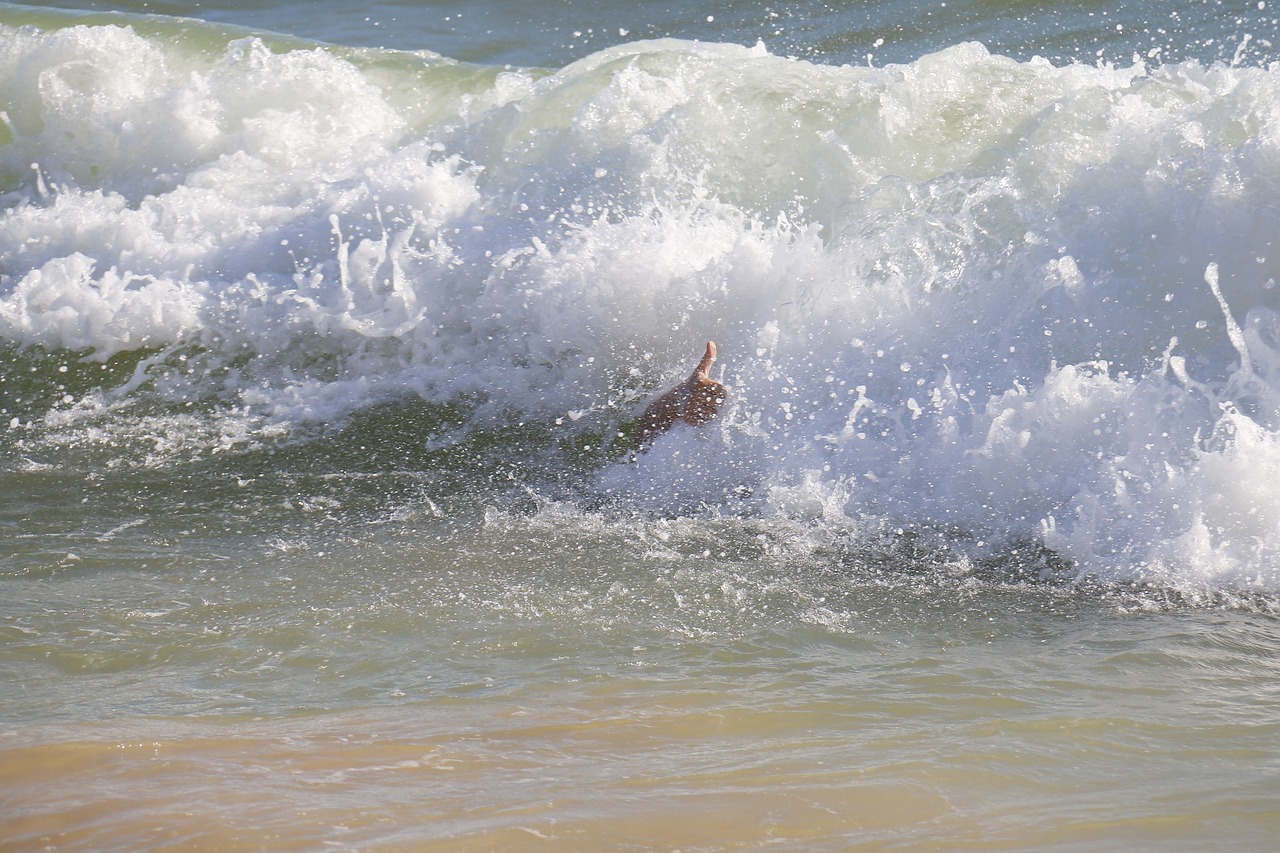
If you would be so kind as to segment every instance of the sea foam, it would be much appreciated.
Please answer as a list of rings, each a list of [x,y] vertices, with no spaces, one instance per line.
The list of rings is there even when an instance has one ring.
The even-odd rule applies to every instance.
[[[110,25],[52,30],[0,28],[0,194],[0,336],[12,345],[99,359],[145,350],[144,377],[52,407],[60,434],[144,395],[174,404],[214,399],[204,417],[243,425],[209,431],[227,449],[342,420],[365,407],[407,395],[442,404],[467,399],[472,426],[515,420],[607,435],[623,431],[651,392],[687,373],[702,341],[715,338],[733,398],[723,417],[707,431],[677,430],[635,461],[625,454],[599,469],[587,490],[642,509],[736,511],[841,524],[863,518],[946,536],[974,556],[1029,542],[1053,551],[1081,575],[1205,588],[1280,588],[1280,512],[1277,507],[1280,341],[1275,235],[1280,231],[1280,71],[1202,64],[1102,67],[1012,61],[967,43],[894,67],[829,67],[772,56],[766,48],[664,41],[615,46],[557,71],[468,67],[434,55],[272,45],[247,37],[215,51]]]

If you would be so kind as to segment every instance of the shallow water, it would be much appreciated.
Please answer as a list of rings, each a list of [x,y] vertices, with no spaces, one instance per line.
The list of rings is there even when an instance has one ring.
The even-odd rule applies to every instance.
[[[1062,8],[988,3],[754,4],[331,4],[262,2],[0,5],[0,479],[0,850],[833,849],[1269,849],[1279,828],[1277,614],[1280,610],[1280,264],[1280,80],[1276,18],[1266,3]],[[651,394],[687,374],[707,338],[716,339],[731,402],[707,429],[678,428],[637,457],[630,428]]]
[[[35,597],[10,633],[7,666],[23,665],[29,680],[5,705],[30,723],[10,727],[4,764],[14,850],[47,838],[65,849],[344,847],[348,849],[729,848],[782,843],[786,848],[1201,848],[1225,837],[1241,849],[1265,849],[1275,831],[1276,672],[1273,617],[1201,608],[1138,612],[1125,594],[935,576],[904,577],[901,565],[880,569],[683,557],[637,559],[622,542],[614,554],[595,537],[555,538],[570,560],[515,554],[509,520],[481,529],[443,571],[417,529],[400,529],[381,550],[347,544],[329,553],[175,568],[129,582],[133,594],[115,598],[71,578]],[[55,618],[50,602],[83,602]]]

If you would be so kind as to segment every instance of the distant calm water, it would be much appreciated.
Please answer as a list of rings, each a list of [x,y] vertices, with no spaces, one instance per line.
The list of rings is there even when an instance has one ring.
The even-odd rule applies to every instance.
[[[0,850],[1170,850],[1271,850],[1280,829],[1280,11],[1268,3],[624,3],[229,2],[0,5]],[[690,371],[706,339],[717,341],[731,402],[707,429],[678,428],[637,457],[628,436],[647,399]]]

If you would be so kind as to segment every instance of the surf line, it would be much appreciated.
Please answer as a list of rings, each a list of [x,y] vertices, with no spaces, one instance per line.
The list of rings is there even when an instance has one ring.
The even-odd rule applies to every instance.
[[[639,452],[647,450],[658,437],[680,422],[700,427],[712,421],[728,398],[728,389],[721,383],[711,378],[709,374],[716,359],[717,351],[714,341],[708,341],[704,355],[688,379],[672,388],[648,405],[635,428],[634,439]]]

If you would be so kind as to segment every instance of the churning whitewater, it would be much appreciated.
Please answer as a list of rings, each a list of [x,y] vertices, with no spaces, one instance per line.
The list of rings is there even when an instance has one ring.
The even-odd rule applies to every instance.
[[[249,35],[224,43],[192,27],[160,37],[140,26],[0,27],[0,334],[7,349],[5,466],[17,472],[58,461],[97,470],[146,469],[321,440],[363,413],[412,400],[429,410],[417,442],[444,448],[479,434],[556,472],[523,484],[584,514],[689,513],[791,522],[845,536],[897,535],[960,565],[1031,547],[1057,575],[1212,593],[1280,592],[1280,88],[1280,68],[1201,64],[1063,65],[1010,59],[968,42],[887,67],[818,65],[736,45],[658,39],[609,47],[556,71],[463,64],[433,53],[326,47]],[[651,394],[681,377],[706,338],[717,340],[731,398],[718,420],[700,431],[678,427],[637,458],[624,437]]]
[[[685,850],[1271,850],[1280,828],[1280,258],[1280,15],[1271,0],[1082,4],[941,0],[432,1],[162,0],[0,1],[0,803],[0,849]]]

